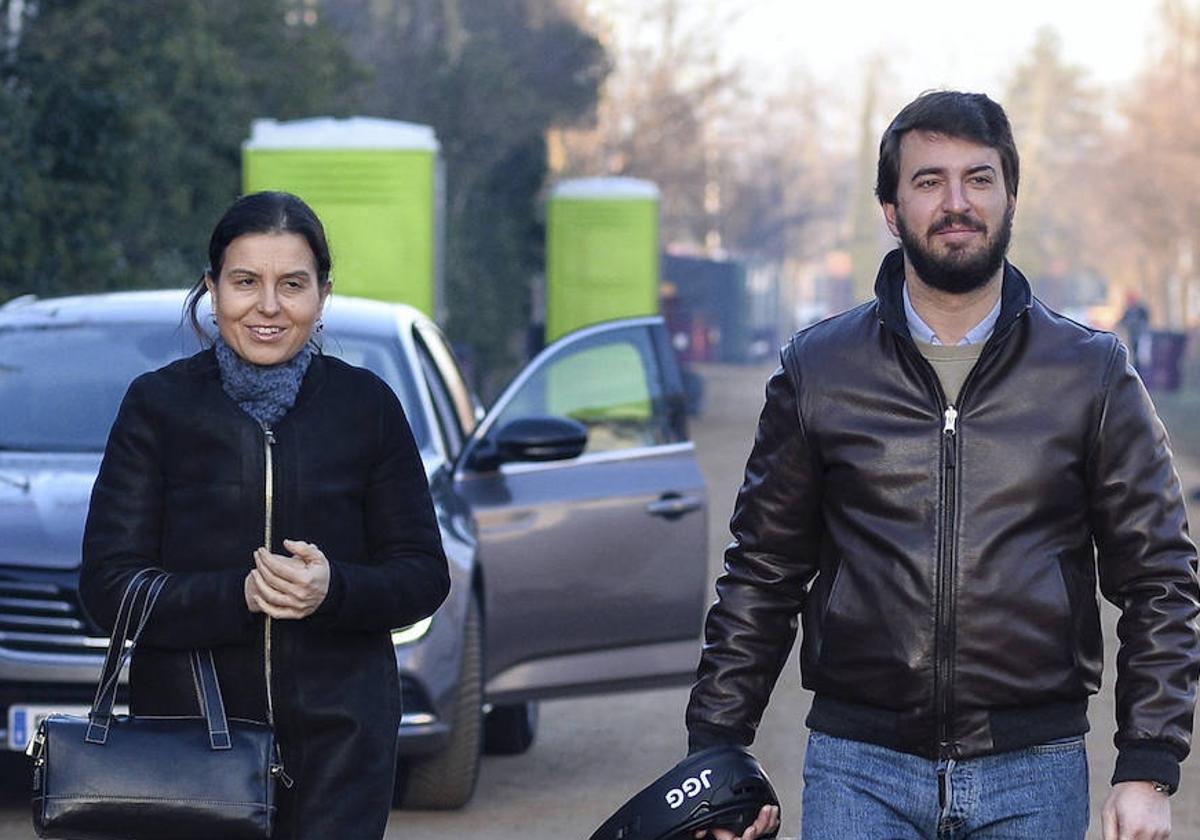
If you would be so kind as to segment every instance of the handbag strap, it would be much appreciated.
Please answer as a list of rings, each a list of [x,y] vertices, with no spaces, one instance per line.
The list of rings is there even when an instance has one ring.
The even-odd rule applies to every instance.
[[[89,724],[85,738],[87,742],[101,745],[106,742],[121,672],[144,631],[157,600],[170,577],[169,573],[156,569],[142,569],[131,578],[122,597],[95,697],[89,716]],[[231,749],[231,744],[227,719],[211,649],[193,650],[189,654],[198,704],[208,727],[210,747],[215,750]]]
[[[120,603],[89,717],[89,724],[86,740],[92,743],[105,743],[121,671],[132,649],[132,645],[126,646],[132,619],[139,600],[142,604],[141,614],[145,616],[145,597],[149,594],[147,588],[152,582],[156,582],[166,574],[154,569],[141,569],[127,583]],[[144,621],[139,621],[140,625],[144,626]],[[156,589],[161,590],[161,583]]]
[[[190,653],[190,660],[197,691],[197,696],[202,713],[208,724],[210,745],[213,750],[230,749],[231,743],[225,709],[211,649],[200,650],[192,649]]]

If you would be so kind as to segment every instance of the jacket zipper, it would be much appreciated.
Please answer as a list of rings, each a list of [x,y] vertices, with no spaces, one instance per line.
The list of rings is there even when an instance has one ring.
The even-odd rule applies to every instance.
[[[953,711],[952,684],[955,615],[954,570],[954,525],[956,513],[957,426],[958,412],[953,404],[948,404],[944,411],[942,435],[942,507],[943,515],[940,548],[938,555],[937,650],[936,687],[939,758],[953,758],[954,746],[951,734],[951,723]]]
[[[273,490],[273,447],[276,441],[272,430],[264,424],[265,480],[265,506],[264,545],[268,551],[272,551],[272,527],[274,495]],[[264,666],[268,724],[274,727],[272,689],[272,618],[265,614],[264,629]]]
[[[926,380],[936,404],[942,411],[943,424],[940,432],[941,466],[939,497],[941,517],[937,548],[937,591],[935,596],[934,689],[937,747],[938,759],[955,758],[950,715],[953,709],[952,691],[954,599],[953,574],[955,563],[953,558],[957,456],[958,408],[946,398],[935,370],[909,337],[907,345],[916,361],[923,366]],[[978,360],[958,392],[959,404],[979,365]]]
[[[273,447],[276,441],[273,431],[264,424],[265,482],[265,491],[264,544],[269,552],[272,547],[272,530],[274,491]],[[264,669],[268,726],[274,727],[272,688],[272,618],[268,615],[264,615]],[[275,751],[270,768],[270,774],[288,789],[293,787],[294,781],[287,773],[283,764],[278,742],[275,743]]]
[[[955,602],[952,571],[956,565],[953,556],[956,495],[958,408],[946,399],[932,364],[922,356],[909,335],[901,343],[923,367],[936,403],[943,410],[942,445],[942,486],[940,497],[942,504],[942,525],[938,548],[938,589],[936,606],[934,695],[936,705],[938,752],[939,758],[956,759],[951,716],[953,712],[952,679],[954,640]],[[957,399],[960,406],[983,363],[1028,310],[1028,305],[1001,328],[999,323],[983,347],[979,358],[960,387]],[[887,324],[881,317],[880,324]]]

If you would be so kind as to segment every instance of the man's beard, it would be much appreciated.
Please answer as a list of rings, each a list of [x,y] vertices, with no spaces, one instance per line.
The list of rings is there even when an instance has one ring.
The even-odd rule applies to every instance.
[[[994,238],[989,238],[986,225],[963,214],[950,213],[930,227],[929,236],[949,226],[963,226],[982,231],[987,245],[981,250],[968,251],[964,248],[952,248],[944,255],[937,255],[927,248],[924,241],[906,225],[901,214],[896,213],[896,223],[904,253],[919,278],[934,289],[953,294],[965,294],[983,287],[1000,269],[1010,243],[1013,214],[1013,209],[1010,204]]]

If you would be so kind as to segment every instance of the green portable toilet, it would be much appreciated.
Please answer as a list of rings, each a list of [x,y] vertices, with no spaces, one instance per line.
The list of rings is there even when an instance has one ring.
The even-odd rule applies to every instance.
[[[384,119],[355,117],[346,119],[317,118],[283,122],[267,119],[254,120],[250,139],[243,144],[243,186],[245,191],[282,190],[297,194],[313,207],[325,226],[333,255],[335,292],[413,305],[436,319],[441,317],[441,227],[442,181],[438,142],[431,127]]]
[[[559,183],[549,195],[547,214],[546,303],[546,340],[551,341],[581,326],[618,318],[659,313],[659,190],[652,182],[629,178],[607,177],[569,180]]]

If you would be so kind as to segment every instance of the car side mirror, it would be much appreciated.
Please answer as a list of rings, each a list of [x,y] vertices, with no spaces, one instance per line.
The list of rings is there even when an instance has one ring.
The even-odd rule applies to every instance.
[[[490,439],[484,439],[472,454],[469,465],[472,469],[483,471],[495,469],[502,463],[518,461],[525,462],[540,462],[566,460],[579,456],[586,447],[588,430],[582,423],[565,417],[548,415],[517,418],[503,425]]]

